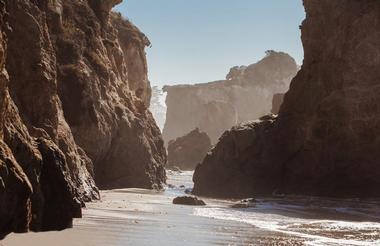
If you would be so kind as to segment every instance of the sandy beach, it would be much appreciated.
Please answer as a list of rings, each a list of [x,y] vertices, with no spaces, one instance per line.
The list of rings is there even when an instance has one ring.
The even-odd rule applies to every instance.
[[[71,246],[136,245],[380,245],[380,214],[376,202],[363,204],[355,201],[351,203],[347,202],[350,208],[336,208],[333,200],[329,202],[313,201],[309,199],[296,199],[291,201],[260,199],[256,207],[251,209],[233,209],[229,208],[235,201],[229,200],[204,199],[208,206],[203,207],[197,207],[177,205],[172,205],[172,199],[177,196],[183,194],[185,189],[192,187],[191,172],[179,173],[169,172],[169,178],[168,183],[174,186],[163,191],[154,191],[138,189],[126,189],[106,191],[101,192],[102,200],[94,203],[89,203],[83,211],[83,218],[74,220],[74,228],[59,232],[12,234],[0,242],[2,246],[44,245]]]

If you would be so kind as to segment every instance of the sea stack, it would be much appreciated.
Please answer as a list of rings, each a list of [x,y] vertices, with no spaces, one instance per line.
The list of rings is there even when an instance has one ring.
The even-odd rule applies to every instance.
[[[105,1],[101,0],[79,1],[74,0],[50,1],[7,0],[0,3],[1,30],[0,43],[0,224],[0,233],[48,230],[59,230],[71,226],[72,218],[81,216],[81,206],[87,201],[99,198],[98,188],[123,188],[127,187],[160,188],[166,179],[165,173],[166,153],[160,132],[148,109],[151,95],[151,90],[147,75],[147,66],[144,49],[150,42],[133,24],[110,10],[121,0]]]
[[[212,146],[211,141],[209,137],[206,133],[202,132],[197,128],[184,136],[176,139],[169,142],[168,147],[168,168],[177,167],[181,170],[194,170],[197,165],[202,162],[207,153],[209,152]]]
[[[352,0],[305,0],[306,18],[302,25],[302,38],[305,54],[304,62],[300,71],[292,82],[277,117],[269,115],[260,120],[235,127],[225,133],[217,145],[197,169],[194,175],[194,194],[229,197],[235,196],[248,197],[254,195],[270,195],[274,192],[289,194],[338,197],[380,197],[380,150],[380,95],[379,91],[380,65],[380,30],[379,22],[380,16],[380,2],[369,0],[358,1]]]
[[[273,94],[284,93],[288,90],[291,79],[297,74],[298,67],[294,59],[286,53],[273,51],[271,50],[266,52],[266,56],[257,63],[247,66],[239,66],[231,68],[225,80],[218,81],[202,84],[166,86],[163,88],[167,95],[166,99],[167,109],[167,115],[163,133],[164,139],[166,143],[184,135],[196,128],[208,134],[213,144],[215,144],[224,132],[236,124],[250,120],[254,120],[271,112]]]

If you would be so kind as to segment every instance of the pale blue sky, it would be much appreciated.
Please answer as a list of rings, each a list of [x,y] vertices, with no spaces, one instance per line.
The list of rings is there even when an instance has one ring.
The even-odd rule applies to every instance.
[[[301,0],[125,0],[116,9],[138,26],[149,38],[153,44],[152,48],[147,48],[149,71],[149,77],[153,85],[158,85],[207,82],[224,78],[230,67],[237,65],[247,65],[255,62],[264,56],[264,52],[270,49],[287,52],[295,58],[298,64],[302,64],[303,54],[299,28],[305,15]]]

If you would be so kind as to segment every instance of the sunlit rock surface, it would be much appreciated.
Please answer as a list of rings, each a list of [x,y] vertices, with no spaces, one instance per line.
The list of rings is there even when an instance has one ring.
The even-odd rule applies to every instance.
[[[287,91],[291,80],[298,71],[297,65],[292,57],[285,53],[272,51],[267,51],[265,56],[262,60],[255,64],[248,66],[235,67],[231,69],[225,80],[203,84],[187,85],[165,86],[163,90],[167,92],[166,102],[167,106],[167,116],[163,134],[166,143],[189,132],[195,128],[205,132],[210,136],[212,143],[216,143],[218,139],[224,131],[239,123],[250,120],[254,120],[270,112],[272,107],[272,98],[274,93],[283,93]]]
[[[0,20],[1,24],[0,53],[0,236],[11,231],[21,232],[29,230],[52,230],[63,229],[71,225],[73,217],[81,217],[81,207],[85,201],[100,198],[95,182],[101,187],[135,187],[148,188],[161,187],[165,180],[165,172],[163,166],[166,162],[166,154],[160,132],[148,109],[151,95],[144,49],[150,42],[133,24],[109,10],[121,0],[55,1],[1,0],[0,5]]]

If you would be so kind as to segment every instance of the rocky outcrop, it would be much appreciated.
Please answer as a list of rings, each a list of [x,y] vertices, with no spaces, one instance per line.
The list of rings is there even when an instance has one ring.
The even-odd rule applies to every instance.
[[[211,148],[211,141],[207,134],[203,132],[200,132],[198,128],[197,128],[186,135],[175,140],[170,141],[168,145],[168,167],[177,167],[183,170],[194,170],[197,165],[202,162],[203,159]]]
[[[282,105],[284,99],[284,95],[286,94],[278,93],[273,95],[272,103],[272,107],[271,112],[273,114],[278,114],[280,110],[281,105]]]
[[[240,198],[249,197],[256,195],[264,195],[271,194],[277,187],[277,183],[281,176],[277,173],[278,169],[275,163],[270,163],[267,159],[276,158],[276,156],[272,156],[275,152],[266,147],[271,144],[272,132],[277,118],[273,116],[267,116],[258,120],[239,125],[224,133],[217,144],[205,158],[201,164],[197,166],[193,177],[194,185],[193,193],[198,195],[216,197]]]
[[[2,42],[3,46],[1,61],[2,74],[1,79],[1,104],[0,145],[1,167],[0,212],[1,216],[0,227],[0,235],[11,231],[22,232],[29,230],[63,229],[71,225],[72,218],[81,216],[81,202],[87,201],[93,198],[98,198],[98,193],[93,180],[86,167],[88,159],[84,153],[80,153],[79,147],[75,145],[70,130],[62,117],[62,110],[57,96],[54,58],[50,41],[45,36],[48,29],[45,23],[45,17],[35,5],[25,1],[1,1],[2,14]],[[65,154],[60,150],[59,146],[66,147]]]
[[[84,150],[93,162],[96,182],[100,188],[118,188],[123,187],[160,188],[165,179],[165,172],[163,166],[166,162],[166,156],[160,132],[151,114],[148,110],[151,96],[151,91],[147,75],[147,66],[144,49],[149,42],[145,35],[128,21],[123,19],[119,14],[110,14],[110,24],[105,26],[99,25],[95,16],[92,16],[93,27],[90,31],[101,39],[88,39],[85,34],[88,30],[88,22],[92,19],[81,20],[77,22],[71,23],[72,19],[68,19],[66,32],[57,38],[58,59],[60,59],[59,74],[60,83],[59,90],[65,115],[76,141]],[[67,11],[72,11],[81,7],[81,3],[72,3],[67,5]],[[75,32],[71,32],[72,25],[82,30],[80,35]],[[72,51],[71,58],[67,59],[68,53]],[[89,17],[92,9],[87,9]],[[73,101],[73,89],[76,93]],[[76,55],[82,51],[83,55]]]
[[[266,57],[257,63],[249,66],[234,67],[230,71],[225,80],[203,84],[187,85],[165,86],[163,90],[167,92],[166,105],[167,103],[167,116],[163,134],[166,143],[178,137],[182,136],[197,127],[202,131],[206,132],[215,144],[224,131],[239,123],[250,120],[254,120],[270,112],[272,104],[272,98],[274,93],[283,93],[287,91],[290,81],[299,70],[293,58],[283,52],[267,51]]]
[[[194,194],[230,197],[235,196],[251,196],[255,194],[269,195],[273,193],[280,194],[295,194],[338,197],[380,197],[380,168],[379,164],[380,154],[378,150],[380,130],[379,126],[380,116],[379,76],[380,54],[379,2],[367,0],[362,1],[346,0],[331,1],[327,0],[306,0],[304,4],[307,16],[302,26],[302,37],[305,53],[304,63],[301,70],[291,83],[290,89],[286,94],[278,117],[268,116],[257,122],[249,123],[226,132],[218,144],[197,169],[194,175]],[[325,28],[321,31],[322,24]]]
[[[149,44],[148,39],[134,26],[118,14],[110,13],[110,9],[119,1],[102,1],[98,0],[80,1],[54,1],[0,0],[1,41],[0,60],[0,236],[12,231],[16,232],[65,229],[70,226],[73,218],[81,216],[81,206],[88,200],[100,198],[94,179],[101,188],[125,187],[160,188],[165,181],[165,172],[163,166],[166,162],[166,155],[160,132],[148,110],[151,92],[148,80],[144,47]]]

